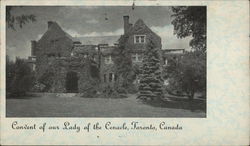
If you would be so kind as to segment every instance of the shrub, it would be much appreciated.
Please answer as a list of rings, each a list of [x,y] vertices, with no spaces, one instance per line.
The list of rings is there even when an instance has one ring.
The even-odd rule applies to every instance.
[[[7,89],[6,90],[8,93],[8,95],[15,96],[21,96],[26,94],[26,92],[30,91],[30,90],[33,85],[35,80],[35,76],[30,67],[29,67],[27,62],[25,62],[25,60],[17,58],[16,59],[15,63],[8,60],[8,58],[7,57],[6,68],[7,75],[6,78],[6,85]]]
[[[106,86],[104,86],[102,91],[102,95],[101,93],[100,97],[107,98],[126,98],[128,97],[124,94],[126,94],[126,90],[123,88],[119,88],[122,90],[119,92],[112,87],[108,85]]]
[[[88,98],[93,98],[97,97],[97,90],[96,89],[92,87],[92,88],[87,89],[83,94],[81,97]]]
[[[54,73],[48,70],[46,71],[45,72],[39,79],[38,78],[39,84],[43,84],[45,86],[42,90],[42,92],[48,92],[52,86],[53,84]]]
[[[191,101],[194,97],[195,92],[201,91],[205,91],[206,89],[206,57],[204,53],[197,51],[193,52],[189,52],[183,55],[184,56],[180,58],[176,60],[175,59],[175,63],[169,65],[168,70],[169,77],[169,81],[171,88],[181,89],[180,90],[180,91],[185,92],[188,96]]]
[[[46,86],[43,84],[39,82],[35,82],[34,85],[31,90],[35,92],[40,92],[44,91],[44,90]]]

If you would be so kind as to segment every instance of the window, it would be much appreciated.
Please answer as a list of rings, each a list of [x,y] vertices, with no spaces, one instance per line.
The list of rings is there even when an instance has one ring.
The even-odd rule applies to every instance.
[[[135,53],[136,54],[132,54],[132,61],[135,62],[142,62],[142,55],[141,54]]]
[[[55,57],[55,54],[54,53],[50,53],[46,55],[49,57]]]
[[[169,60],[165,59],[164,64],[167,65],[168,61]]]
[[[140,42],[140,37],[139,36],[135,36],[135,42],[138,43]]]
[[[109,82],[112,82],[113,78],[113,73],[109,73]]]
[[[36,70],[36,66],[37,65],[33,64],[32,69],[34,72]]]
[[[103,79],[105,83],[106,81],[106,74],[104,74],[104,79]]]
[[[141,39],[141,43],[144,43],[145,41],[145,36],[141,36],[140,39]]]
[[[32,61],[36,61],[36,58],[32,57],[31,59]]]
[[[137,54],[132,54],[132,61],[135,62],[137,61]]]
[[[59,41],[57,40],[59,39],[54,39],[56,40],[51,40],[51,44],[52,42],[53,44]]]
[[[113,62],[112,63],[112,59],[111,55],[107,55],[109,56],[105,56],[104,61],[105,59],[105,64],[112,64]]]
[[[146,35],[135,35],[134,38],[134,43],[146,43]]]
[[[137,54],[137,58],[138,62],[142,62],[143,59],[142,54]]]

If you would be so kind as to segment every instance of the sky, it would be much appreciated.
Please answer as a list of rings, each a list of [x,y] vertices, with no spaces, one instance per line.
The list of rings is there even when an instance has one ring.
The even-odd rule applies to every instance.
[[[32,23],[28,23],[21,28],[16,25],[16,31],[6,27],[6,44],[7,54],[12,60],[16,57],[26,58],[30,56],[31,50],[31,40],[39,40],[44,33],[46,32],[47,28],[47,21],[56,21],[62,28],[65,32],[69,33],[72,37],[91,36],[123,35],[123,15],[129,15],[129,19],[130,23],[134,24],[138,19],[142,19],[149,28],[150,28],[161,37],[162,41],[162,49],[186,49],[190,48],[189,45],[190,38],[179,39],[173,34],[174,30],[173,26],[171,23],[171,8],[164,6],[136,6],[134,10],[132,10],[131,6],[63,6],[59,7],[51,6],[25,6],[23,7],[15,7],[11,12],[12,15],[17,16],[24,14],[32,14],[36,16],[37,21]],[[104,20],[106,16],[109,20]]]

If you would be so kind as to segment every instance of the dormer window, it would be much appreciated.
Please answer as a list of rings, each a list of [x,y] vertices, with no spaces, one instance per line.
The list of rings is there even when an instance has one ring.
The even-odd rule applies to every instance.
[[[145,43],[146,41],[146,35],[134,35],[134,43],[136,44],[141,43]]]

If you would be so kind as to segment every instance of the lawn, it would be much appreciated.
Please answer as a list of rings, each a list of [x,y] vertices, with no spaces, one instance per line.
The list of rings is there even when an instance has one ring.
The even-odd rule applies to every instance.
[[[61,96],[56,96],[59,94],[51,93],[37,93],[21,98],[8,98],[6,101],[6,116],[9,117],[206,117],[205,109],[204,108],[205,102],[201,100],[194,101],[196,105],[193,111],[189,110],[189,105],[187,100],[185,99],[171,97],[169,102],[166,104],[148,104],[136,99],[136,95],[129,94],[127,98],[120,98],[116,99],[112,98],[83,98],[78,95],[74,96],[73,94],[64,94]]]

